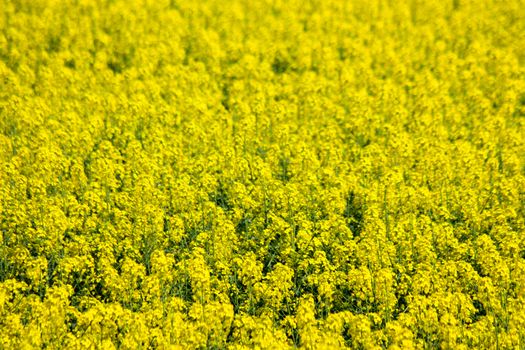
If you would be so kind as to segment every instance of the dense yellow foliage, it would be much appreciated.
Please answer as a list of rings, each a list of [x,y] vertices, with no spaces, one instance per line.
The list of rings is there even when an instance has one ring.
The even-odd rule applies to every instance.
[[[306,349],[525,348],[525,3],[521,0],[193,0],[0,0],[0,349],[62,348],[73,349],[283,349],[297,347]]]

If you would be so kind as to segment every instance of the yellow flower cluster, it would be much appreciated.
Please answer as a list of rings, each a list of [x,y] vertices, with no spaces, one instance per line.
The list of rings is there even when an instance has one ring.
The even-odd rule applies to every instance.
[[[373,349],[525,349],[525,13],[523,0],[230,0],[0,0],[0,349],[329,349],[350,348]]]

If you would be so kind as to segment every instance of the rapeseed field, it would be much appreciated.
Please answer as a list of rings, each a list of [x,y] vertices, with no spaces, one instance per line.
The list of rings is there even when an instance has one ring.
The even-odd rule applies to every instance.
[[[0,349],[525,349],[525,1],[519,0],[0,0]]]

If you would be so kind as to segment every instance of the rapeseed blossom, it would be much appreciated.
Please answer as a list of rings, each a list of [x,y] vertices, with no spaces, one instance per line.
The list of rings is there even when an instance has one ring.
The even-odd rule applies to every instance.
[[[525,24],[525,12],[521,0],[411,0],[395,2],[384,0],[234,0],[230,1],[134,0],[0,0],[0,349],[290,349],[439,349],[517,349],[525,347]]]

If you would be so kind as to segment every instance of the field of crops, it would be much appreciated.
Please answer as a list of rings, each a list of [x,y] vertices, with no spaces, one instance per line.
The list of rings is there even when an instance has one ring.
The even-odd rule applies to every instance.
[[[517,0],[0,0],[0,349],[516,349],[525,349],[525,1]]]

